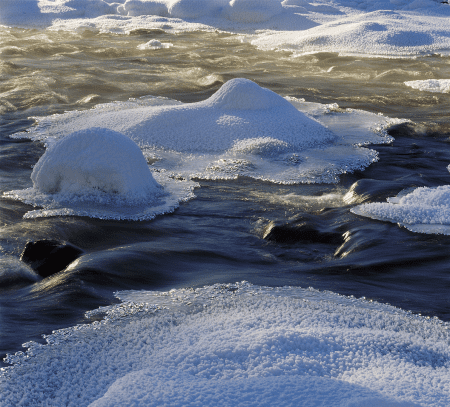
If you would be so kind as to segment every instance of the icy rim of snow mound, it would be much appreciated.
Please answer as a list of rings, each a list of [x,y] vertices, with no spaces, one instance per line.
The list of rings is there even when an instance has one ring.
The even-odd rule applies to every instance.
[[[126,291],[115,294],[123,303],[88,312],[87,316],[106,315],[102,321],[55,331],[46,337],[47,346],[31,342],[23,345],[29,350],[7,356],[7,362],[15,364],[0,371],[1,407],[14,405],[21,400],[26,406],[36,402],[48,405],[109,406],[197,405],[201,403],[211,405],[259,405],[277,401],[283,406],[302,401],[307,406],[445,406],[450,402],[450,372],[449,325],[436,318],[421,317],[388,305],[316,290],[293,287],[261,287],[242,282],[234,284],[220,284],[194,289],[176,289],[166,292],[144,291]]]

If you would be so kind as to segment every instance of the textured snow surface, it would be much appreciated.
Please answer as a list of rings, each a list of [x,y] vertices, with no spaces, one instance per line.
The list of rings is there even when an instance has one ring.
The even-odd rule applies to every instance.
[[[1,407],[20,406],[161,406],[237,405],[243,406],[280,405],[377,407],[382,406],[413,406],[442,407],[450,404],[450,361],[448,325],[438,320],[415,316],[390,306],[312,289],[258,287],[244,282],[239,284],[216,285],[198,289],[182,289],[165,292],[130,291],[117,294],[123,303],[88,313],[107,313],[103,321],[57,331],[46,337],[48,344],[26,343],[27,352],[8,356],[7,361],[14,364],[0,373]]]
[[[400,224],[409,230],[422,233],[450,235],[450,186],[441,186],[436,188],[420,187],[407,194],[389,198],[386,203],[366,203],[351,209],[353,213],[370,218],[387,221]]]
[[[299,54],[310,52],[335,52],[343,54],[362,54],[376,56],[409,57],[419,55],[450,54],[450,27],[448,23],[450,7],[436,0],[381,0],[374,2],[358,0],[283,0],[87,0],[1,0],[0,5],[0,24],[26,27],[41,26],[57,29],[75,30],[81,28],[97,29],[102,31],[125,32],[144,27],[173,31],[222,30],[247,35],[242,38],[263,49],[284,49]]]
[[[404,82],[406,83],[404,84],[418,90],[432,92],[446,93],[450,93],[450,79],[430,79],[428,80],[422,80]]]
[[[178,181],[158,179],[166,184],[166,188],[156,182],[140,149],[131,139],[120,133],[107,129],[94,127],[70,134],[52,144],[36,164],[31,175],[33,187],[23,190],[12,191],[4,193],[4,197],[21,200],[34,206],[41,206],[45,209],[28,212],[25,216],[30,217],[61,215],[72,215],[134,220],[149,219],[158,214],[172,211],[181,201],[192,197],[192,182],[182,186]]]
[[[37,118],[38,124],[27,131],[12,136],[44,141],[48,146],[73,131],[100,127],[123,133],[139,145],[154,170],[171,178],[232,179],[241,176],[288,184],[306,182],[336,182],[340,174],[364,168],[378,159],[376,151],[361,146],[370,143],[387,143],[393,141],[383,130],[396,121],[382,116],[354,110],[342,111],[335,105],[308,104],[296,99],[287,100],[247,79],[233,79],[224,84],[215,94],[201,102],[186,104],[167,99],[149,98],[99,105],[93,109],[85,111],[74,111],[59,115]]]
[[[388,198],[386,203],[368,203],[357,206],[350,210],[355,214],[375,219],[397,223],[411,231],[421,233],[450,235],[450,186],[446,185],[434,188],[424,187],[420,187],[413,190],[406,190],[401,192],[395,197]],[[446,168],[450,171],[450,165]]]

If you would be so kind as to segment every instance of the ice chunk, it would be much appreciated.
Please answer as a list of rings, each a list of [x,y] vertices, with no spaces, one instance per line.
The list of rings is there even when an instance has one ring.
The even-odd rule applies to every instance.
[[[409,86],[415,89],[422,91],[436,92],[443,93],[450,93],[450,79],[429,79],[427,80],[421,80],[404,82],[406,86]]]
[[[169,43],[162,43],[159,41],[155,39],[153,39],[144,44],[140,44],[137,48],[141,50],[152,50],[165,48],[169,48],[173,46],[173,44]]]
[[[27,217],[59,215],[73,215],[125,219],[143,219],[152,218],[157,214],[173,210],[174,200],[154,178],[140,149],[135,143],[123,134],[105,128],[90,128],[75,132],[52,144],[36,164],[31,175],[33,187],[25,190],[5,192],[5,197],[21,200],[35,206],[43,206],[44,210],[29,212]],[[185,200],[191,192],[187,196],[183,194],[174,199]]]
[[[375,219],[397,223],[411,231],[421,233],[450,235],[450,186],[447,185],[434,188],[426,187],[420,187],[413,190],[401,192],[398,196],[388,198],[386,203],[368,203],[357,206],[350,210],[355,214]]]

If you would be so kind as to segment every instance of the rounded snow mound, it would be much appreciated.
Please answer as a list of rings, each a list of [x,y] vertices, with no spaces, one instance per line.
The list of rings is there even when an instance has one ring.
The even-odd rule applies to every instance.
[[[139,147],[130,139],[122,134],[108,129],[98,128],[91,128],[73,133],[52,145],[39,160],[35,166],[31,176],[35,189],[48,194],[79,195],[89,195],[102,193],[119,195],[128,199],[144,199],[161,193],[161,188],[156,182]]]
[[[282,107],[292,110],[293,106],[286,100],[274,92],[266,88],[262,88],[254,82],[250,80],[242,78],[237,78],[228,81],[213,95],[206,101],[211,107],[234,110],[258,110]]]
[[[6,198],[14,199],[43,209],[31,210],[23,216],[29,218],[56,216],[85,216],[103,219],[132,220],[149,220],[162,213],[172,212],[182,202],[194,197],[193,190],[198,184],[188,181],[182,182],[157,173],[153,176],[145,158],[138,145],[125,135],[109,129],[94,127],[75,132],[51,144],[35,166],[31,175],[33,187],[22,190],[9,191],[2,194]]]

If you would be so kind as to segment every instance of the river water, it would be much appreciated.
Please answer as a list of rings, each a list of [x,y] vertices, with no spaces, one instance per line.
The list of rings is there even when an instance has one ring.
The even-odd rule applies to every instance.
[[[340,108],[359,109],[411,121],[391,128],[388,133],[396,139],[392,144],[375,146],[380,159],[365,170],[342,175],[338,183],[283,185],[241,177],[236,180],[220,181],[198,180],[200,187],[195,189],[196,198],[184,203],[172,213],[141,222],[104,220],[82,217],[57,217],[22,219],[31,206],[4,198],[0,200],[0,356],[19,350],[22,343],[33,340],[42,342],[41,335],[56,329],[86,322],[85,311],[116,302],[113,291],[127,289],[167,289],[246,280],[256,285],[309,287],[376,300],[446,321],[450,321],[450,237],[413,233],[394,224],[356,216],[348,210],[357,203],[368,200],[382,201],[406,188],[449,184],[449,94],[421,92],[404,85],[405,81],[450,77],[450,58],[435,56],[399,59],[368,58],[322,53],[293,56],[290,52],[260,51],[236,35],[216,32],[169,33],[163,30],[136,30],[127,35],[83,30],[73,32],[1,28],[0,36],[0,193],[29,187],[32,168],[45,150],[42,143],[8,137],[33,125],[35,116],[46,116],[67,111],[89,109],[98,104],[152,95],[190,102],[205,100],[230,78],[247,78],[279,94],[324,104],[337,103]],[[37,278],[18,260],[27,240],[54,239],[75,244],[86,252],[70,269],[43,280]],[[316,231],[309,238],[285,237],[300,224]],[[137,48],[153,38],[173,46],[154,50]],[[360,179],[366,179],[362,193],[348,194],[352,185]],[[281,237],[269,231],[274,227],[284,227]]]

